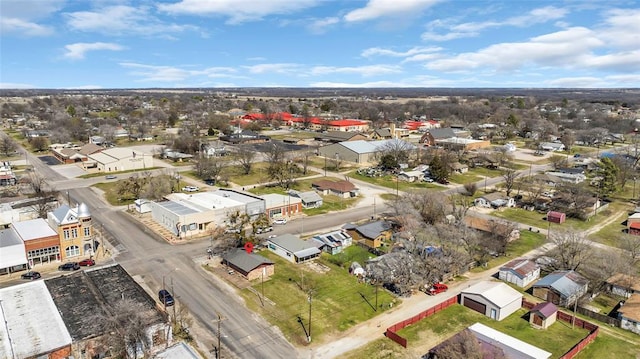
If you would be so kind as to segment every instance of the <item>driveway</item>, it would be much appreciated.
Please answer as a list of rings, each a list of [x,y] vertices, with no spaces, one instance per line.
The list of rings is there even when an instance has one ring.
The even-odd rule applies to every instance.
[[[51,169],[52,169],[59,174],[69,179],[71,178],[75,178],[83,175],[87,173],[87,172],[76,164],[64,164],[66,165],[62,165],[52,166]]]

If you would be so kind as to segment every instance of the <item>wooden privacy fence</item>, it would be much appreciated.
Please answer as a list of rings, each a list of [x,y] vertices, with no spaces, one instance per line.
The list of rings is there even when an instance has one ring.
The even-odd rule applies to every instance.
[[[452,305],[457,303],[457,297],[454,296],[412,317],[397,323],[387,328],[385,332],[385,336],[401,345],[405,348],[407,347],[407,339],[400,336],[396,332],[404,328],[430,316]]]
[[[582,319],[578,318],[573,315],[558,311],[557,314],[557,319],[569,323],[579,328],[583,328],[589,331],[590,333],[563,355],[559,359],[569,359],[573,358],[590,343],[596,338],[599,332],[599,326]],[[522,302],[522,308],[530,309],[536,304],[527,301],[524,298]]]

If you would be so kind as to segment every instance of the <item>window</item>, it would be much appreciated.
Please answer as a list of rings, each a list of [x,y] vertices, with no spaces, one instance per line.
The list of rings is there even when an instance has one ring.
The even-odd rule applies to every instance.
[[[71,237],[74,238],[78,238],[78,229],[76,228],[72,228],[71,231]]]
[[[70,237],[70,233],[69,229],[64,229],[63,232],[63,238],[65,239],[69,239]]]
[[[84,227],[84,236],[87,237],[91,236],[91,228],[89,227]]]
[[[65,250],[65,256],[68,257],[72,257],[79,256],[80,254],[80,250],[78,246],[73,245],[68,247]]]

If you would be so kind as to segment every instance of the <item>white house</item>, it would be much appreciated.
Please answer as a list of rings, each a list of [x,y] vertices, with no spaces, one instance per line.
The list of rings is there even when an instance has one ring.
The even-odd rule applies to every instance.
[[[474,205],[480,207],[490,208],[511,207],[515,207],[515,200],[512,198],[501,192],[494,192],[485,195],[474,200]]]
[[[640,279],[636,277],[621,273],[616,273],[606,281],[606,283],[610,292],[616,295],[628,298],[633,294],[640,294]]]
[[[341,252],[347,247],[352,245],[352,238],[346,231],[342,230],[336,230],[334,231],[317,235],[311,238],[319,244],[319,248],[323,251],[333,255]]]
[[[624,303],[618,310],[618,316],[621,321],[621,328],[640,334],[640,294],[632,294]]]
[[[551,142],[541,142],[539,146],[540,149],[546,151],[561,151],[565,150],[565,145],[561,143]]]
[[[527,286],[539,278],[540,274],[540,267],[533,261],[526,259],[516,259],[502,266],[499,271],[499,279],[511,283],[515,284],[520,287],[525,287]]]
[[[267,240],[267,245],[268,249],[285,259],[293,263],[300,263],[314,259],[319,256],[320,256],[321,252],[317,247],[313,240],[305,241],[294,235],[290,234],[284,234]]]
[[[399,173],[398,175],[398,179],[401,180],[413,183],[414,182],[421,181],[424,176],[424,172],[415,170],[413,171],[404,171]]]
[[[502,282],[484,281],[475,284],[463,290],[460,295],[461,304],[467,307],[498,321],[504,319],[519,309],[522,303],[522,294]]]

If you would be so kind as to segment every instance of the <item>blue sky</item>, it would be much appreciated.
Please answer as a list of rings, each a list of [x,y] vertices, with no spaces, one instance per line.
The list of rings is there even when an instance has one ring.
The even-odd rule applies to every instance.
[[[88,88],[267,87],[573,87],[599,88],[640,87],[640,3],[636,1],[605,1],[571,0],[564,1],[378,0],[169,0],[158,1],[93,0],[0,0],[0,88]]]

